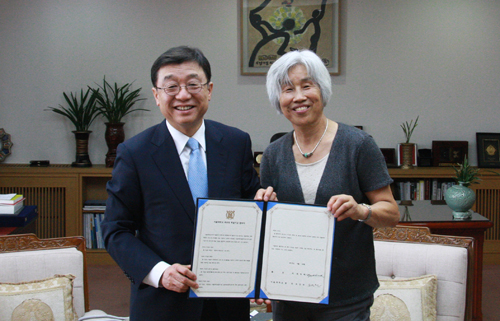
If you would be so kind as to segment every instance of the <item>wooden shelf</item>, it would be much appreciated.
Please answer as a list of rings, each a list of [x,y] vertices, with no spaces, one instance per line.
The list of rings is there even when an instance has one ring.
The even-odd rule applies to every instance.
[[[389,168],[388,170],[390,175],[393,179],[402,178],[408,179],[427,178],[448,178],[452,179],[455,172],[452,167],[415,167],[412,169],[404,170],[400,168]]]
[[[27,164],[0,164],[0,193],[20,193],[26,196],[25,205],[38,205],[39,215],[37,229],[37,235],[42,238],[83,235],[82,207],[85,200],[107,198],[105,187],[106,183],[111,177],[112,169],[99,164],[88,168],[78,168],[72,167],[68,164],[57,164],[46,167],[31,167]],[[487,169],[481,169],[481,183],[472,187],[476,192],[476,201],[473,210],[486,217],[493,223],[493,227],[485,232],[484,263],[500,264],[500,176],[487,172]],[[454,175],[453,167],[416,167],[409,170],[403,170],[399,168],[389,168],[389,173],[394,180],[435,178],[451,180]],[[89,264],[115,264],[105,250],[88,250],[88,258]]]

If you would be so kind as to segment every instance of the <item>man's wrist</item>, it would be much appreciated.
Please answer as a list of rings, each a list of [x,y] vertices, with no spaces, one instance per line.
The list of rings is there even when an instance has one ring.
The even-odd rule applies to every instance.
[[[143,283],[144,283],[157,288],[162,287],[161,283],[161,279],[164,272],[164,271],[171,265],[165,262],[161,261],[159,261],[148,274],[143,281]]]

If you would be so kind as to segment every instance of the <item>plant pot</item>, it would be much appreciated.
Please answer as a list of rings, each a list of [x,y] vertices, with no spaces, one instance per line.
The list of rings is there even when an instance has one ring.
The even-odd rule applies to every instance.
[[[72,163],[72,167],[91,167],[92,165],[89,157],[88,150],[88,142],[91,131],[73,131],[76,141],[76,160]]]
[[[106,167],[113,167],[116,156],[117,146],[124,141],[125,137],[124,130],[124,123],[120,122],[121,123],[110,123],[106,123],[105,139],[108,147],[108,152],[107,152],[105,161]]]
[[[411,143],[403,143],[400,145],[401,149],[401,169],[413,169],[413,164],[415,148],[415,144]]]
[[[475,192],[471,189],[465,186],[464,182],[459,182],[459,184],[448,188],[445,194],[445,200],[447,204],[453,211],[453,217],[456,219],[468,219],[472,217],[471,209],[476,199]]]

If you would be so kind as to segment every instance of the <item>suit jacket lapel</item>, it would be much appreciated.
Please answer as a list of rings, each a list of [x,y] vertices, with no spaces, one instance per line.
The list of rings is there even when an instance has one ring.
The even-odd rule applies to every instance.
[[[209,120],[205,120],[205,127],[206,125],[205,133],[207,149],[207,167],[208,175],[209,197],[219,197],[222,193],[224,187],[225,175],[225,170],[227,162],[228,150],[222,145],[223,135]]]
[[[154,145],[158,147],[152,156],[159,170],[176,196],[177,200],[182,204],[187,214],[194,223],[195,215],[195,207],[192,199],[191,192],[174,143],[173,139],[164,122],[163,122],[158,125],[154,135],[151,141]]]

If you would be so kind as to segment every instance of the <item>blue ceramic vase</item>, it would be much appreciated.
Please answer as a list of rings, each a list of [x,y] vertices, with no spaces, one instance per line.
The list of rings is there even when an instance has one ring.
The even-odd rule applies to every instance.
[[[445,200],[447,204],[453,211],[453,217],[456,219],[468,219],[472,217],[472,212],[470,211],[476,199],[475,192],[471,189],[465,186],[465,182],[459,182],[459,184],[448,188],[445,194]]]

